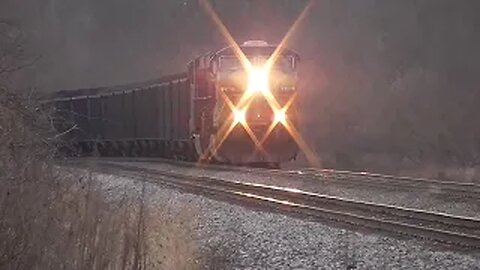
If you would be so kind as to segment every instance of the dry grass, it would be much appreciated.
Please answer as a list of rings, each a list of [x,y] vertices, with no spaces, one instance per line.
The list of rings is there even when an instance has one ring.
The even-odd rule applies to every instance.
[[[139,197],[124,196],[119,199],[107,201],[93,175],[71,175],[67,177],[65,172],[57,170],[51,165],[56,143],[55,133],[50,127],[48,116],[39,112],[34,104],[3,89],[0,94],[0,269],[198,269],[195,243],[191,226],[191,213],[173,215],[167,215],[164,209],[152,208],[147,202],[144,189]]]

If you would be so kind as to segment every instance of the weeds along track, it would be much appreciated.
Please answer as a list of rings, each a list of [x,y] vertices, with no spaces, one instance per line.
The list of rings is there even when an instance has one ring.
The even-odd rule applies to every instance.
[[[284,188],[273,186],[232,181],[210,177],[196,176],[143,168],[134,165],[106,162],[97,162],[92,169],[102,172],[167,186],[198,194],[205,195],[230,202],[242,203],[264,210],[281,212],[309,219],[317,219],[329,222],[339,223],[357,228],[363,228],[432,240],[452,245],[480,249],[480,220],[476,219],[380,204],[376,204]],[[76,164],[72,166],[82,166],[81,162]]]
[[[447,197],[453,197],[480,200],[480,184],[472,183],[439,180],[423,178],[406,177],[363,172],[344,171],[327,169],[311,169],[313,168],[291,170],[273,169],[243,167],[213,164],[201,165],[199,167],[207,170],[222,171],[232,171],[256,174],[262,176],[291,178],[297,180],[309,181],[313,184],[318,183],[329,183],[349,187],[357,187],[361,186],[393,190],[413,191],[414,192],[423,191],[435,193]],[[165,163],[176,166],[191,168],[197,166],[196,163],[167,159],[153,158],[100,158],[96,159],[88,159],[94,161],[133,162],[160,163]]]

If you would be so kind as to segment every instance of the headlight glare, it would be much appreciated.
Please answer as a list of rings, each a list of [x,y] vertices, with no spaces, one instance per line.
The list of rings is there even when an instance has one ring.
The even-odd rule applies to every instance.
[[[246,120],[245,115],[246,114],[245,110],[239,110],[235,109],[233,112],[234,122],[237,123],[245,123]]]
[[[275,123],[285,123],[286,121],[286,116],[287,118],[285,110],[278,110],[275,112],[274,119]]]

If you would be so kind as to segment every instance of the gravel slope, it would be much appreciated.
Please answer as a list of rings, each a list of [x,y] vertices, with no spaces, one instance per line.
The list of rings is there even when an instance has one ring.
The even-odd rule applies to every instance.
[[[319,223],[296,219],[278,214],[259,212],[239,206],[215,201],[199,196],[181,193],[152,184],[147,184],[148,203],[159,206],[169,205],[173,212],[185,206],[195,210],[197,223],[196,231],[202,250],[212,259],[208,263],[212,269],[381,269],[480,269],[480,252],[458,253],[433,247],[429,244],[413,239],[399,239],[371,234],[358,233],[343,229],[330,227]],[[132,197],[140,194],[141,186],[140,182],[110,175],[99,174],[98,179],[107,193],[113,198],[118,194],[128,192]]]

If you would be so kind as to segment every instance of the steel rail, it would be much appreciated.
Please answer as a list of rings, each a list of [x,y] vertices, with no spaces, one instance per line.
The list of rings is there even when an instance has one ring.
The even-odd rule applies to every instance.
[[[131,162],[164,163],[176,166],[193,168],[191,167],[196,167],[202,169],[221,171],[233,171],[263,175],[268,176],[293,177],[304,180],[318,182],[329,182],[351,187],[363,186],[379,188],[411,191],[412,190],[417,191],[421,190],[429,192],[442,193],[442,195],[463,197],[467,198],[480,199],[480,184],[450,181],[445,181],[433,179],[400,176],[363,172],[344,171],[329,169],[313,169],[287,170],[275,169],[253,168],[214,164],[205,165],[182,161],[159,158],[107,158],[106,161],[123,162]],[[92,159],[95,161],[105,161],[105,158]]]
[[[295,213],[303,217],[326,219],[342,223],[404,235],[408,235],[461,246],[475,248],[480,248],[480,219],[450,215],[446,214],[366,202],[278,187],[265,185],[231,181],[210,177],[188,175],[114,163],[98,163],[97,169],[106,169],[110,173],[159,184],[163,184],[176,188],[187,189],[196,193],[227,197],[230,200],[237,200],[270,207],[284,212]]]

